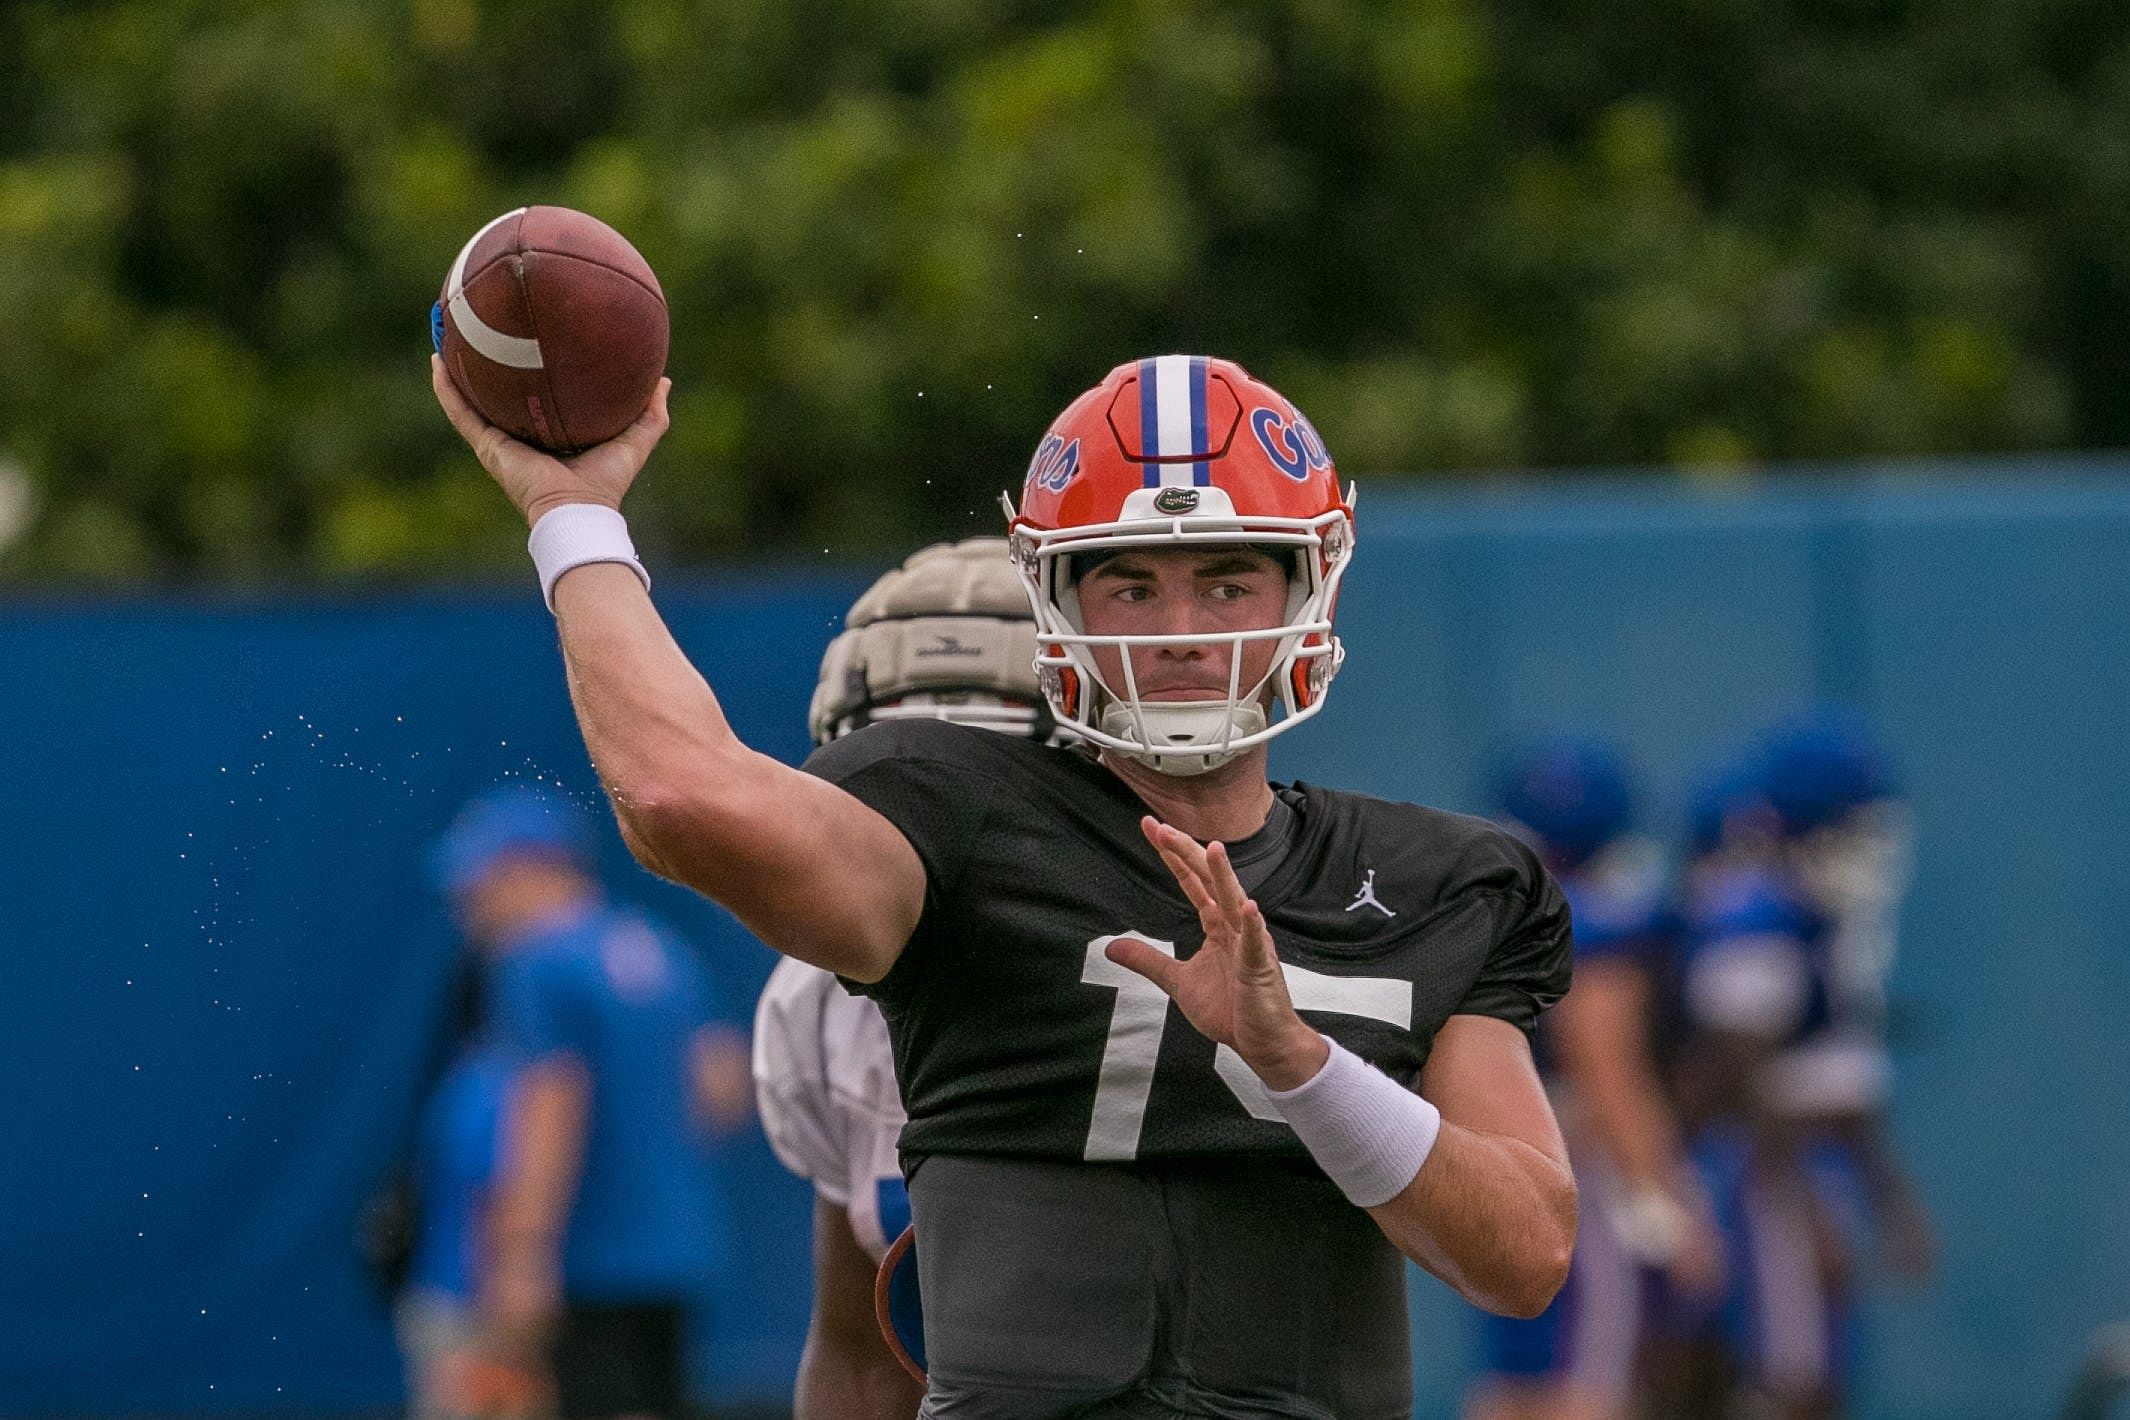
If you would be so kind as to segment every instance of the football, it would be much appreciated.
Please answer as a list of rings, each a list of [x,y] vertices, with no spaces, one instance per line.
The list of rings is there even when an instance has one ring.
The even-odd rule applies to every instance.
[[[532,206],[509,211],[485,225],[459,250],[431,314],[431,337],[457,388],[489,421],[517,438],[555,452],[572,452],[603,442],[627,428],[647,406],[666,365],[670,321],[664,295],[650,266],[628,241],[603,221],[566,207]]]

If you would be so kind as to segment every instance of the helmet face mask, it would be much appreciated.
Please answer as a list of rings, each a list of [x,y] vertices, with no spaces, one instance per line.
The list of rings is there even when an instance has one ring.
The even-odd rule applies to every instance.
[[[1906,804],[1888,797],[1863,803],[1833,822],[1810,831],[1793,840],[1792,857],[1805,888],[1816,904],[1836,918],[1891,913],[1907,893],[1913,870],[1913,813]]]
[[[1037,448],[1018,509],[1006,498],[1015,561],[1037,619],[1038,673],[1054,714],[1065,732],[1175,775],[1204,773],[1316,714],[1344,655],[1331,625],[1338,588],[1354,547],[1350,494],[1341,495],[1335,471],[1312,427],[1282,397],[1229,361],[1169,355],[1123,365],[1063,413]],[[1291,565],[1285,620],[1270,627],[1157,634],[1092,634],[1087,630],[1073,574],[1074,558],[1127,551],[1214,550],[1241,545],[1268,553]],[[1177,645],[1223,646],[1229,663],[1225,693],[1216,699],[1150,700],[1140,692],[1133,651]],[[1269,666],[1253,683],[1241,680],[1250,647],[1272,642]],[[1105,674],[1096,650],[1115,651],[1116,670]]]
[[[1784,718],[1761,736],[1763,794],[1779,820],[1789,856],[1810,897],[1837,918],[1889,914],[1906,892],[1912,858],[1912,814],[1898,793],[1892,761],[1865,720],[1856,713],[1833,704],[1820,704]]]

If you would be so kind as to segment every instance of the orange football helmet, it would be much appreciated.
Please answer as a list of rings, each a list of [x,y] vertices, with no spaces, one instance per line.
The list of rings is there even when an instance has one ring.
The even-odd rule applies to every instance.
[[[1063,411],[1044,436],[1028,468],[1019,509],[1005,496],[1013,555],[1037,619],[1037,674],[1062,730],[1179,776],[1203,772],[1315,715],[1344,656],[1332,625],[1338,586],[1354,549],[1351,488],[1342,495],[1333,463],[1311,424],[1282,396],[1229,360],[1177,355],[1124,363]],[[1087,635],[1079,611],[1071,558],[1126,549],[1250,545],[1282,557],[1291,566],[1285,623],[1263,630],[1196,635]],[[1136,647],[1229,642],[1230,670],[1226,700],[1143,701],[1138,692],[1130,656]],[[1240,685],[1243,642],[1277,641],[1270,669],[1255,685]],[[1120,649],[1123,685],[1107,684],[1091,652],[1097,645]]]

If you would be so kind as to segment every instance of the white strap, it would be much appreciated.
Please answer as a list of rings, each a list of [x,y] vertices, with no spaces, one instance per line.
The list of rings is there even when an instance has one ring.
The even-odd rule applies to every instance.
[[[528,543],[539,576],[543,598],[553,612],[553,589],[558,579],[570,569],[591,563],[612,562],[624,564],[635,572],[648,592],[651,582],[647,571],[638,559],[624,517],[615,509],[595,504],[566,504],[547,511],[533,526]]]
[[[1410,1184],[1431,1151],[1441,1127],[1438,1109],[1326,1036],[1329,1054],[1324,1066],[1309,1080],[1289,1091],[1268,1091],[1280,1112],[1327,1175],[1353,1203],[1366,1209],[1390,1201]]]

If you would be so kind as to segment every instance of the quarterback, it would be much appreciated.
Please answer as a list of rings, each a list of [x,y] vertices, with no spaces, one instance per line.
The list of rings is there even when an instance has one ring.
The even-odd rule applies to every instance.
[[[666,427],[665,385],[629,431],[565,462],[517,443],[472,412],[437,365],[432,384],[455,426],[527,519],[581,727],[626,839],[647,867],[719,900],[774,949],[835,973],[882,1007],[907,1116],[899,1147],[918,1239],[929,1417],[1272,1416],[1383,1420],[1410,1413],[1402,1253],[1490,1311],[1536,1314],[1560,1286],[1574,1242],[1575,1190],[1558,1129],[1532,1066],[1527,1030],[1569,984],[1569,912],[1532,851],[1484,821],[1266,777],[1266,742],[1318,714],[1342,655],[1331,613],[1354,546],[1350,504],[1318,435],[1280,394],[1228,361],[1168,355],[1123,365],[1063,411],[1037,448],[1008,535],[1037,623],[1041,685],[1070,749],[931,719],[888,720],[829,743],[797,771],[743,745],[657,615],[617,506]]]

